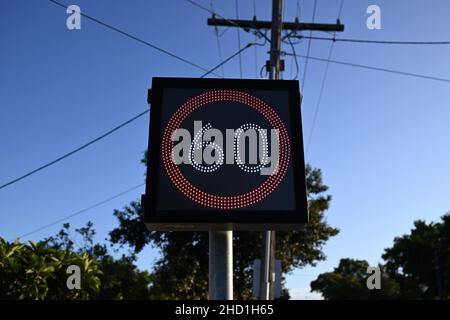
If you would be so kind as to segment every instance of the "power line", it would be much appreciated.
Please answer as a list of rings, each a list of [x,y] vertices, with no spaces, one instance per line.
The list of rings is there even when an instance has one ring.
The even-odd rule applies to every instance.
[[[222,32],[220,32],[218,36],[219,36],[219,38],[223,36],[230,28],[231,27],[225,27]]]
[[[255,74],[255,78],[258,78],[258,49],[256,45],[254,48],[254,60]],[[256,0],[253,0],[253,18],[256,22]],[[256,41],[258,36],[255,33],[255,41]]]
[[[443,82],[450,82],[450,79],[443,78],[431,76],[415,73],[407,72],[396,70],[384,68],[365,65],[352,63],[341,61],[335,60],[316,57],[309,56],[309,59],[319,61],[326,62],[354,67],[371,70],[391,73],[414,77]],[[298,54],[295,56],[302,58],[307,58],[303,55]],[[287,53],[285,55],[291,55],[293,54]]]
[[[53,165],[69,157],[93,144],[103,139],[122,128],[129,124],[133,122],[144,115],[150,111],[146,110],[126,121],[122,123],[98,137],[75,149],[61,156],[54,160],[31,171],[0,186],[0,190],[11,185],[16,183],[32,175]],[[236,56],[256,43],[253,42],[248,44],[213,68],[204,73],[200,78],[202,78],[209,74],[213,73],[213,71],[220,67],[232,59]]]
[[[150,111],[148,109],[126,121],[122,123],[98,137],[75,149],[61,156],[56,159],[33,170],[0,186],[0,190],[11,185],[16,183],[32,175],[53,165],[69,157],[93,144],[101,140],[122,128],[136,120],[144,115]],[[244,47],[217,65],[200,76],[200,79],[212,73],[216,70],[235,57],[250,47],[254,45],[258,45],[255,40]]]
[[[302,94],[303,94],[306,78],[308,63],[308,58],[310,53],[311,45],[311,40],[308,41],[308,42],[306,58],[305,62],[304,71],[302,79],[301,88]],[[312,23],[314,23],[315,19],[317,4],[317,0],[314,0],[313,12],[312,19]],[[312,29],[309,34],[311,37],[312,35]]]
[[[247,44],[246,46],[241,48],[235,53],[230,56],[219,64],[200,76],[201,79],[206,76],[232,59],[250,47],[254,45],[264,46],[268,40],[270,42],[266,34],[259,31],[250,31],[254,34],[258,37],[261,37],[265,39],[265,42],[262,44],[258,44],[256,39],[252,42]],[[184,0],[189,3],[211,14],[229,22],[232,26],[241,27],[233,21],[226,18],[220,14],[215,11],[211,10],[204,6],[193,0]],[[218,36],[222,36],[224,32],[230,28],[228,26],[223,33]],[[255,10],[256,13],[256,6],[254,6]],[[251,30],[244,30],[249,31]]]
[[[30,176],[51,166],[73,155],[78,152],[99,141],[103,139],[122,128],[138,119],[150,111],[147,109],[139,114],[124,122],[96,138],[69,152],[48,163],[37,168],[31,171],[0,186],[0,189],[2,189],[18,182]]]
[[[227,21],[231,24],[235,26],[238,26],[238,24],[237,24],[231,20],[224,18],[223,16],[216,12],[214,12],[200,4],[195,1],[191,0],[184,0],[191,4],[207,12],[219,17],[219,18],[223,19]]]
[[[341,0],[341,1],[338,13],[338,18],[336,19],[340,20],[341,15],[343,8],[344,4],[344,0]]]
[[[247,44],[247,45],[236,52],[220,63],[209,71],[200,76],[200,78],[203,78],[209,74],[213,71],[220,67],[235,57],[239,55],[244,51],[254,45],[256,45],[256,40],[252,42]]]
[[[145,183],[140,183],[142,184],[137,185],[108,198],[89,206],[85,208],[70,214],[62,218],[56,220],[52,222],[33,230],[22,235],[13,240],[10,242],[20,239],[38,232],[60,223],[76,216],[93,209],[111,201],[124,195],[141,187],[145,185]]]
[[[240,51],[241,48],[240,28],[237,28],[237,32],[238,48]],[[241,54],[239,51],[239,62],[240,77],[242,80],[242,59]],[[238,4],[238,0],[235,0],[236,20],[237,18],[239,21],[239,13]]]
[[[301,12],[301,8],[299,2],[299,0],[297,0],[296,5],[296,19],[299,20],[300,20]]]
[[[223,62],[223,57],[222,52],[220,39],[218,31],[218,27],[216,27],[215,30],[216,39],[218,50],[219,61],[222,62]],[[221,68],[222,76],[223,77],[225,77],[224,69],[223,64]]]
[[[298,57],[292,56],[292,60],[290,64],[290,78],[293,79],[297,79],[299,72],[299,66],[297,58]],[[296,54],[295,51],[295,47],[294,45],[299,43],[302,41],[301,40],[294,43],[291,38],[291,34],[296,34],[297,30],[294,30],[290,32],[286,32],[285,36],[282,38],[282,42],[289,44],[291,48],[293,53]],[[300,5],[299,0],[297,0],[296,3],[296,13],[295,22],[299,22],[301,18],[301,9]],[[293,76],[293,68],[294,64],[296,68],[296,74],[297,75]],[[283,39],[287,39],[287,43],[285,40]]]
[[[218,50],[219,60],[221,62],[223,62],[223,60],[221,44],[218,27],[216,26],[214,29],[215,33]],[[215,11],[214,6],[214,0],[210,0],[210,5],[211,9],[213,12]],[[225,76],[224,72],[224,68],[222,64],[221,70],[222,74],[222,78],[223,77]]]
[[[264,66],[263,64],[260,70],[260,77],[261,79],[265,79],[267,75],[268,71],[267,73],[267,70],[265,63]],[[266,74],[264,76],[263,71],[266,70]]]
[[[293,53],[293,57],[296,69],[296,72],[295,77],[292,77],[292,63],[291,66],[291,79],[297,79],[299,72],[299,67],[298,60],[296,54],[295,47],[292,41],[290,36],[287,36],[288,44],[289,44],[291,48]]]
[[[149,42],[141,39],[131,34],[111,25],[97,19],[82,12],[80,12],[81,16],[82,16],[107,28],[123,35],[138,42],[176,59],[192,66],[203,71],[207,71],[207,69],[188,60],[177,55],[164,49]],[[54,0],[47,0],[57,5],[66,9],[69,7],[64,4]],[[213,74],[219,77],[221,76],[217,74]]]
[[[449,45],[450,41],[400,41],[378,40],[369,40],[359,39],[337,38],[326,37],[310,36],[296,35],[292,36],[299,39],[320,40],[326,40],[336,42],[347,42],[358,43],[379,44],[383,44],[404,45]]]
[[[329,67],[329,62],[327,62],[324,73],[318,98],[313,118],[312,126],[310,132],[306,146],[306,156],[308,155],[311,142],[315,127],[316,122],[318,115],[321,103],[323,93],[325,85]],[[332,43],[330,47],[327,60],[330,61],[332,53],[334,47],[334,43]]]
[[[150,111],[146,110],[126,121],[122,123],[98,137],[75,149],[61,156],[56,159],[33,170],[0,186],[0,190],[11,185],[16,183],[32,175],[53,165],[69,157],[93,144],[101,140],[122,128],[136,120],[144,115]],[[202,75],[200,78],[207,76],[209,74],[213,73],[213,71],[222,66],[226,63],[245,50],[252,46],[256,44],[256,41],[248,44],[213,68]]]
[[[315,127],[321,104],[321,102],[328,72],[329,68],[329,62],[331,58],[334,46],[334,42],[332,42],[329,51],[326,65],[324,73],[318,98],[313,118],[313,120],[311,128],[306,147],[306,156],[308,155],[310,146],[314,132]],[[340,18],[343,8],[344,4],[344,0],[341,0],[338,13],[337,21],[339,22]],[[334,32],[333,37],[334,39],[336,36],[336,32]]]
[[[184,0],[191,4],[205,11],[226,21],[231,25],[237,27],[241,27],[237,23],[232,20],[226,18],[220,14],[216,12],[214,12],[206,7],[192,0]],[[265,37],[270,43],[270,39],[267,38],[266,35],[258,30],[243,29],[245,30],[243,31],[250,32],[261,37]],[[222,36],[225,31],[229,29],[229,25],[225,30],[220,36]]]

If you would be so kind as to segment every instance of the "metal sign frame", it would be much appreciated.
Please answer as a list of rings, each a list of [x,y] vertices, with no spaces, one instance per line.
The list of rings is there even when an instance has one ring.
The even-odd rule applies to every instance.
[[[305,169],[300,106],[301,100],[298,81],[290,80],[257,80],[223,79],[175,78],[159,78],[153,78],[152,84],[147,173],[146,194],[142,196],[142,205],[144,213],[144,221],[150,230],[184,230],[188,231],[225,230],[293,230],[300,228],[308,220],[307,197],[305,175]],[[167,88],[213,90],[222,89],[242,91],[251,90],[267,90],[286,91],[289,96],[290,129],[289,136],[291,145],[290,149],[294,186],[295,209],[279,211],[270,210],[222,209],[194,210],[157,210],[156,198],[160,170],[164,170],[161,157],[162,139],[162,114],[164,106],[163,91]]]

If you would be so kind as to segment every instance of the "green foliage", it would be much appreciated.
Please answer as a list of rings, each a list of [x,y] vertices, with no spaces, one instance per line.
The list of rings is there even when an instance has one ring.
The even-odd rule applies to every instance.
[[[95,234],[92,223],[88,222],[86,226],[75,230],[76,234],[81,238],[82,245],[77,250],[78,254],[86,253],[95,258],[102,272],[99,277],[100,281],[100,286],[98,291],[90,298],[95,299],[130,299],[134,300],[150,298],[149,288],[151,280],[149,272],[138,270],[134,263],[136,257],[132,254],[127,256],[123,255],[118,259],[114,258],[108,251],[106,245],[94,244],[93,238]],[[75,241],[70,235],[71,233],[69,224],[65,224],[57,236],[48,238],[48,242],[55,248],[63,248],[66,250],[73,250]]]
[[[135,259],[134,255],[124,256],[118,259],[109,254],[105,245],[94,244],[93,239],[95,233],[92,223],[88,222],[85,227],[75,230],[76,235],[81,236],[81,242],[72,237],[69,224],[65,224],[58,234],[38,243],[32,242],[28,245],[17,242],[9,243],[0,238],[0,299],[138,299],[150,299],[150,293],[149,289],[151,278],[148,272],[138,270],[134,263]],[[67,279],[70,275],[66,273],[67,267],[71,265],[76,265],[80,267],[81,283],[81,289],[69,290],[66,285]],[[74,250],[75,245],[79,248]]]
[[[312,291],[320,292],[325,299],[330,300],[344,300],[349,299],[353,300],[382,299],[392,299],[397,297],[398,287],[397,283],[391,279],[384,273],[381,265],[379,266],[382,271],[381,284],[381,290],[375,289],[369,290],[366,284],[367,278],[371,275],[366,273],[369,266],[368,262],[364,260],[357,260],[346,258],[340,260],[338,267],[331,272],[320,274],[317,279],[311,282],[311,287]]]
[[[124,256],[117,260],[115,260],[111,255],[106,255],[99,260],[102,270],[102,274],[100,278],[101,282],[100,291],[92,298],[97,299],[105,299],[109,300],[114,299],[121,299],[142,300],[149,299],[150,297],[149,287],[151,280],[150,274],[145,271],[139,271],[134,264],[134,259]]]
[[[368,265],[366,261],[347,259],[341,259],[338,267],[332,272],[324,273],[311,283],[312,290],[321,292],[325,299],[450,299],[450,213],[442,216],[442,221],[437,223],[429,223],[419,220],[414,223],[414,227],[409,234],[394,238],[394,246],[386,249],[382,257],[386,263],[380,267],[382,272],[381,290],[368,290],[365,285],[367,277],[366,270]]]
[[[385,266],[389,276],[396,280],[400,285],[403,298],[427,299],[450,298],[450,214],[448,213],[442,217],[441,222],[435,223],[429,223],[419,220],[415,222],[411,233],[394,239],[394,245],[390,248],[386,249],[383,258],[386,262]]]
[[[133,202],[122,211],[115,210],[114,214],[119,222],[119,227],[110,232],[110,239],[113,243],[130,246],[136,253],[141,251],[148,243],[159,249],[161,256],[156,262],[152,276],[151,294],[153,298],[166,299],[207,299],[208,285],[208,232],[150,232],[145,228],[139,203]],[[337,229],[331,227],[326,223],[324,215],[332,198],[325,194],[327,188],[323,183],[320,170],[306,166],[309,205],[310,223],[300,230],[293,232],[276,232],[277,259],[281,259],[284,274],[296,268],[314,264],[318,261],[326,259],[321,249],[327,240],[338,233]],[[234,278],[235,299],[251,299],[252,266],[253,259],[261,258],[262,246],[261,232],[234,232]]]
[[[30,240],[29,245],[17,242],[9,243],[0,237],[0,299],[86,299],[90,298],[98,292],[100,285],[100,278],[101,273],[98,263],[86,253],[81,254],[77,254],[73,252],[50,247],[46,241],[36,243]],[[66,283],[67,277],[69,276],[66,272],[68,266],[75,265],[80,266],[81,272],[81,281],[82,285],[80,290],[68,290]]]

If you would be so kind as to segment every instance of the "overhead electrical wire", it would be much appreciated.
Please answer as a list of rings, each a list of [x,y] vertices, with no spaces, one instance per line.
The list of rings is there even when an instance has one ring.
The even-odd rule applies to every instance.
[[[260,77],[261,79],[265,79],[267,76],[267,69],[265,64],[263,65],[262,66],[260,70]],[[266,70],[266,74],[264,76],[263,71]]]
[[[339,38],[312,36],[295,35],[292,37],[300,39],[319,40],[324,40],[336,42],[347,42],[356,43],[379,44],[403,45],[450,45],[450,41],[402,41],[380,40],[373,40],[357,39]]]
[[[299,22],[300,20],[301,12],[301,8],[299,2],[299,0],[297,0],[296,5],[296,18]]]
[[[292,77],[292,63],[291,66],[291,79],[297,79],[299,72],[299,67],[298,60],[297,58],[294,44],[292,42],[291,37],[287,37],[287,40],[290,46],[293,53],[293,55],[292,55],[296,69],[296,73],[294,77]]]
[[[445,82],[450,82],[450,79],[432,76],[421,74],[391,69],[379,67],[372,66],[341,61],[336,60],[317,57],[309,56],[309,59],[319,61],[348,66],[365,69],[390,73],[419,78],[436,81]],[[297,54],[297,57],[306,58],[306,56],[304,55]],[[286,55],[293,55],[290,53],[286,53]]]
[[[341,0],[341,1],[338,13],[338,21],[340,21],[341,16],[344,4],[344,0]]]
[[[0,185],[0,190],[16,183],[49,167],[54,165],[63,160],[88,147],[93,144],[103,139],[122,128],[129,124],[133,122],[144,115],[150,111],[148,109],[113,128],[105,133],[96,138],[69,152],[45,164],[22,175],[14,179]],[[210,74],[214,74],[214,71],[232,59],[237,55],[244,51],[253,45],[257,45],[256,40],[252,43],[248,44],[237,52],[229,57],[213,68],[209,70],[206,69],[206,72],[200,77],[202,78]],[[48,0],[59,5],[65,6],[64,5],[52,0]]]
[[[239,66],[240,76],[241,80],[243,76],[242,67],[242,56],[240,51],[241,47],[240,29],[241,28],[237,28],[237,38],[238,42],[239,58]],[[239,13],[238,4],[238,0],[235,0],[236,20],[237,18],[239,21]]]
[[[305,157],[309,154],[309,150],[314,132],[315,127],[321,104],[321,102],[328,73],[329,67],[329,61],[330,61],[334,46],[334,43],[332,43],[329,50],[327,61],[328,61],[325,67],[325,69],[322,80],[318,98],[314,112],[314,114],[311,128],[306,145]]]
[[[151,43],[147,41],[141,39],[131,34],[111,25],[91,16],[86,14],[87,13],[80,12],[80,15],[107,28],[123,35],[138,42],[154,49],[162,53],[172,57],[176,59],[194,67],[203,71],[209,71],[205,68],[184,58],[177,55],[169,51]],[[47,0],[59,6],[67,9],[69,7],[55,0]],[[220,77],[220,75],[214,74],[215,75]]]
[[[226,21],[232,25],[240,28],[240,26],[232,20],[226,18],[220,14],[216,12],[211,11],[211,10],[195,1],[191,0],[184,0],[191,4],[203,10],[204,11],[208,12],[215,16],[216,16]],[[266,37],[266,40],[270,41],[265,34],[258,30],[243,29],[245,30],[243,31],[250,32],[261,37]],[[222,34],[226,32],[224,30],[224,32]],[[227,29],[229,28],[228,26]]]
[[[137,115],[113,128],[105,133],[94,139],[71,151],[45,164],[22,175],[12,180],[0,185],[0,190],[18,182],[55,164],[67,158],[97,142],[103,139],[122,128],[138,119],[149,112],[149,108]],[[254,45],[257,45],[256,40],[248,44],[213,68],[208,71],[199,77],[202,78],[212,73],[226,63],[247,49]]]
[[[218,17],[225,20],[231,24],[237,27],[239,27],[240,26],[231,20],[227,19],[218,13],[216,12],[211,11],[211,10],[197,2],[192,0],[184,0],[191,4],[201,9]]]
[[[149,112],[149,109],[148,109],[122,123],[96,138],[95,138],[79,147],[45,164],[22,175],[12,180],[0,185],[0,190],[18,182],[36,173],[56,164],[61,161],[71,156],[97,142],[103,139],[122,128],[138,119]],[[258,45],[255,41],[248,44],[213,68],[208,71],[199,77],[202,78],[212,73],[226,63],[247,49],[254,45]]]
[[[216,25],[214,28],[218,50],[219,60],[221,62],[223,62],[223,58],[221,44],[219,33],[219,29]],[[210,0],[210,6],[212,11],[215,12],[214,5],[214,0]],[[223,64],[221,67],[222,77],[225,77],[225,74]]]
[[[258,78],[258,48],[256,45],[254,48],[254,62],[255,74],[255,78]],[[253,19],[256,20],[256,0],[253,0]],[[256,41],[258,36],[255,33],[255,41]]]
[[[0,189],[5,188],[22,180],[49,167],[54,165],[63,160],[92,145],[97,142],[103,139],[138,119],[149,112],[149,109],[144,111],[126,121],[111,129],[103,134],[92,140],[69,152],[43,165],[20,176],[10,181],[0,185]]]
[[[219,28],[215,27],[215,31],[216,39],[218,50],[219,61],[222,62],[223,62],[223,58],[221,45],[220,38],[218,34],[218,29]],[[225,73],[223,65],[221,67],[222,77],[225,77]]]
[[[224,27],[223,31],[218,34],[219,38],[223,36],[230,28],[229,26],[225,27]]]
[[[141,187],[145,185],[145,182],[140,184],[132,187],[112,196],[78,211],[72,213],[56,220],[40,227],[23,234],[11,240],[11,242],[31,235],[60,223],[81,214],[98,207],[111,201],[124,195]]]
[[[304,66],[304,70],[301,85],[301,91],[303,94],[305,84],[307,71],[308,63],[308,58],[306,58]],[[315,18],[317,6],[317,0],[314,0],[313,12],[312,17],[312,23],[316,22],[315,21]],[[311,45],[311,40],[309,40],[308,43],[306,56],[308,57],[310,53]],[[312,35],[312,29],[309,34],[311,37]]]
[[[318,117],[322,99],[323,94],[327,77],[329,68],[329,62],[331,58],[334,47],[335,42],[332,42],[330,46],[326,64],[322,80],[318,98],[314,112],[313,120],[306,146],[306,156],[308,155],[314,132],[316,123]],[[339,23],[342,11],[344,4],[344,0],[341,0],[338,13],[337,20]],[[333,38],[337,37],[336,36],[336,32],[333,32]]]
[[[293,79],[297,79],[299,72],[299,66],[298,61],[296,56],[292,56],[292,58],[293,64],[291,61],[290,68],[290,78]],[[290,35],[296,33],[297,30],[294,30],[290,32],[287,32],[285,36],[281,39],[285,44],[286,42],[284,39],[287,39],[287,45],[288,43],[290,45],[293,52],[295,55],[295,46],[293,45],[298,44],[293,42]],[[296,3],[296,13],[295,22],[299,22],[301,18],[301,9],[300,5],[299,0],[297,0]],[[294,64],[296,68],[296,74],[297,75],[293,76],[293,68]]]
[[[213,71],[219,68],[226,63],[231,60],[235,57],[241,54],[241,53],[249,48],[254,45],[257,45],[256,40],[252,42],[243,47],[239,50],[220,63],[209,71],[200,76],[200,78],[203,78],[209,74]]]

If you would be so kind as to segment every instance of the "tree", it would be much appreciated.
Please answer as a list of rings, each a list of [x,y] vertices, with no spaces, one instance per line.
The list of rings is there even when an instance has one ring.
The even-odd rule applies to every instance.
[[[100,287],[100,277],[101,273],[98,263],[86,253],[77,254],[71,251],[50,247],[46,241],[36,243],[30,240],[29,245],[17,242],[9,243],[0,237],[0,299],[88,299],[93,297],[98,291]],[[78,265],[81,269],[81,281],[82,285],[80,290],[68,290],[66,282],[69,275],[66,272],[69,265]]]
[[[350,299],[354,300],[381,299],[392,299],[398,297],[398,284],[387,276],[383,271],[383,266],[379,265],[381,272],[381,289],[375,289],[369,290],[367,287],[367,278],[371,275],[366,272],[370,264],[364,260],[356,260],[348,258],[340,259],[338,267],[331,272],[320,274],[317,279],[311,282],[311,287],[312,291],[320,292],[325,299],[330,300],[343,300]]]
[[[110,239],[112,243],[129,246],[136,254],[149,244],[158,249],[161,255],[156,262],[152,275],[151,295],[155,298],[166,299],[207,299],[208,285],[208,232],[166,232],[148,231],[143,222],[140,204],[134,201],[122,210],[115,210],[114,214],[119,222],[119,226],[110,232]],[[276,258],[282,260],[282,270],[284,274],[296,268],[313,265],[318,261],[325,259],[322,247],[329,238],[337,234],[338,230],[329,226],[325,219],[325,212],[328,208],[332,197],[326,194],[328,187],[323,184],[321,171],[307,166],[306,171],[309,206],[310,222],[299,231],[287,232],[277,232],[277,247]],[[251,299],[252,265],[253,260],[260,257],[262,240],[260,232],[234,232],[234,296],[238,299]],[[285,298],[288,298],[287,290],[284,290]]]
[[[324,273],[311,283],[311,290],[321,292],[325,299],[450,299],[450,212],[442,217],[441,222],[435,223],[430,223],[420,220],[414,222],[414,227],[410,233],[394,239],[394,243],[392,247],[386,249],[382,257],[386,263],[380,266],[382,273],[382,290],[367,290],[365,284],[368,275],[364,273],[368,265],[366,261],[347,259],[341,259],[338,267],[332,272]]]
[[[71,232],[69,223],[64,224],[62,229],[56,235],[37,243],[30,241],[29,245],[17,242],[9,243],[0,238],[0,299],[150,299],[150,291],[151,275],[146,271],[139,271],[134,263],[136,259],[134,254],[124,255],[117,259],[109,253],[105,244],[94,243],[93,238],[95,234],[92,223],[88,222],[86,226],[75,230],[75,236]],[[67,286],[67,280],[70,274],[65,273],[70,265],[80,266],[81,288],[70,290]],[[77,241],[76,236],[82,238]]]
[[[151,282],[151,275],[146,271],[142,271],[138,270],[134,263],[136,259],[134,254],[126,255],[122,254],[120,258],[116,259],[109,253],[105,244],[94,243],[93,238],[95,234],[92,222],[88,222],[86,226],[75,230],[76,234],[81,238],[82,243],[76,252],[79,254],[88,254],[96,260],[101,271],[99,278],[100,282],[99,289],[95,294],[90,297],[93,299],[130,299],[134,300],[141,299],[150,299],[149,287]],[[46,239],[50,246],[68,251],[74,251],[74,247],[75,239],[70,236],[70,224],[64,224],[63,227],[56,236]]]
[[[386,249],[382,257],[386,262],[385,266],[389,276],[396,280],[400,285],[401,294],[403,298],[426,299],[450,298],[450,212],[441,217],[442,222],[434,223],[427,223],[421,220],[416,221],[413,228],[410,233],[394,239],[394,245],[390,248]]]

